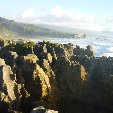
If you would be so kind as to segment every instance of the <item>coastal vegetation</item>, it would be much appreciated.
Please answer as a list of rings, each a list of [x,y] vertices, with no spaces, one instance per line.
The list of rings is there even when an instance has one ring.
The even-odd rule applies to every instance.
[[[29,24],[27,24],[16,22],[13,20],[8,20],[4,18],[0,17],[0,35],[1,35],[8,38],[16,38],[14,37],[19,38],[24,38],[22,37],[26,38],[30,38],[33,37],[31,38],[36,37],[34,38],[39,37],[50,37],[65,38],[73,38],[74,36],[74,34],[67,33],[63,32],[59,32],[54,30],[49,30],[51,29],[41,27],[37,25]]]

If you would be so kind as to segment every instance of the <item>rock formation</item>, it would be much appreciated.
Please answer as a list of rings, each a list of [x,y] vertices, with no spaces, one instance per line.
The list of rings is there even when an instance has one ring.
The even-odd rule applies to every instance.
[[[93,52],[89,46],[85,49],[80,48],[79,46],[73,47],[73,45],[69,43],[70,44],[61,44],[46,42],[40,42],[35,44],[32,42],[18,43],[6,40],[7,44],[1,44],[5,41],[2,39],[0,42],[0,83],[0,113],[8,113],[12,112],[17,113],[40,113],[41,111],[44,113],[57,113],[57,111],[60,113],[76,113],[112,113],[113,111],[113,58],[109,57],[108,58],[104,57],[100,57],[98,58],[94,56]],[[52,108],[54,110],[48,110]]]
[[[58,113],[58,111],[50,110],[45,109],[43,106],[39,106],[39,107],[33,109],[30,113]]]

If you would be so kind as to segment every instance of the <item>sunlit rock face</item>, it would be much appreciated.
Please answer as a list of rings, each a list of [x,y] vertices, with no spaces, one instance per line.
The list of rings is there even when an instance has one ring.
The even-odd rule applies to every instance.
[[[19,45],[15,43],[9,43],[6,45],[1,47],[0,52],[0,109],[0,113],[10,112],[25,113],[37,113],[41,110],[45,113],[57,113],[57,111],[60,113],[102,113],[112,113],[113,111],[113,58],[108,58],[104,57],[98,58],[94,57],[93,53],[88,45],[86,49],[81,49],[78,45],[74,48],[72,44],[61,44],[46,42],[40,42],[36,44],[29,42],[20,43]],[[52,108],[54,110],[48,110]],[[5,41],[8,42],[10,41]]]

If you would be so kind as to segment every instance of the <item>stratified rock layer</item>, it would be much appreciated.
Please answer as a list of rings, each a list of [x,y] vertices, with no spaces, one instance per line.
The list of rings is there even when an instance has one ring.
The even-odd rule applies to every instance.
[[[73,45],[69,43],[70,44],[61,44],[46,42],[40,42],[36,44],[32,42],[28,42],[18,43],[2,39],[0,43],[1,44],[0,53],[0,100],[1,98],[0,105],[0,113],[11,112],[33,113],[41,111],[34,108],[39,108],[40,105],[46,107],[42,111],[45,113],[55,113],[59,110],[59,113],[111,113],[113,112],[113,58],[109,57],[110,58],[102,57],[98,58],[94,57],[93,52],[89,46],[85,49],[80,48],[79,46],[73,47]],[[53,109],[56,111],[48,110],[46,109]]]

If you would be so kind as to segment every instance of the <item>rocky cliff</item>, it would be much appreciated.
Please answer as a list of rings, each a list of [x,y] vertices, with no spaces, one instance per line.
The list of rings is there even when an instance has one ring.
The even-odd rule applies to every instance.
[[[10,40],[2,39],[1,37],[0,42],[0,113],[30,113],[28,112],[35,113],[57,113],[57,111],[60,113],[113,113],[113,58],[109,57],[108,58],[104,57],[96,58],[94,56],[90,46],[87,46],[86,49],[83,49],[78,46],[75,47],[71,44],[61,44],[46,42],[40,42],[35,44],[32,42],[14,42]],[[48,110],[52,108],[54,110]]]

